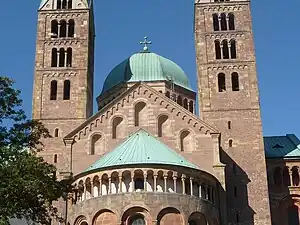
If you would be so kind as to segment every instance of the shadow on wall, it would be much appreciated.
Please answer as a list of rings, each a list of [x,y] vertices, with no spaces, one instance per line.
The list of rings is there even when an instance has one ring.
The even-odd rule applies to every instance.
[[[26,220],[12,219],[9,221],[10,225],[32,225],[32,224],[32,222],[27,222]],[[38,224],[34,223],[33,224],[37,224],[36,225]]]
[[[245,171],[244,172],[240,166],[222,149],[220,150],[221,162],[226,164],[225,174],[226,186],[227,214],[227,218],[228,224],[243,224],[254,225],[254,216],[255,212],[253,210],[249,205],[248,198],[248,190],[247,186],[251,181]]]
[[[299,166],[290,165],[293,163],[289,162],[288,163],[283,159],[267,159],[269,192],[271,205],[271,216],[273,225],[279,225],[300,224],[299,214],[300,204],[300,189]]]

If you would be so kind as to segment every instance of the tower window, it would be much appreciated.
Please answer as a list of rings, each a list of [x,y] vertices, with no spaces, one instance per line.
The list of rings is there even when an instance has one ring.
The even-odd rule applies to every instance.
[[[52,49],[51,58],[51,67],[57,67],[58,53],[57,49],[55,48]]]
[[[239,91],[239,77],[238,73],[235,72],[231,74],[232,89],[232,91]]]
[[[216,59],[221,59],[221,50],[220,41],[219,40],[215,40],[215,49]]]
[[[190,135],[190,132],[188,131],[183,131],[182,133],[181,131],[180,138],[180,149],[183,153],[185,150],[185,148],[188,143],[187,144],[188,140],[188,136]]]
[[[177,97],[177,102],[181,107],[183,105],[182,98],[180,95]]]
[[[228,41],[227,40],[223,40],[222,43],[222,47],[223,59],[229,59],[229,52]]]
[[[166,123],[168,119],[168,116],[164,115],[160,115],[162,116],[159,116],[158,121],[158,137],[162,137],[164,132],[163,127],[164,129],[164,126]]]
[[[72,48],[68,48],[67,51],[67,67],[72,67]]]
[[[226,14],[224,13],[222,13],[220,17],[221,17],[221,30],[223,31],[227,30],[227,25]]]
[[[170,92],[168,90],[165,95],[166,95],[166,97],[170,98]]]
[[[68,9],[72,9],[72,0],[69,0],[68,3]]]
[[[67,0],[62,0],[62,9],[66,9],[67,7]]]
[[[62,4],[61,0],[57,0],[57,9],[61,9],[62,7],[62,5],[61,2]]]
[[[236,57],[236,41],[235,40],[231,40],[230,43],[230,54],[232,59],[235,59]]]
[[[298,167],[296,166],[295,165],[292,169],[292,182],[293,186],[299,186],[300,182]]]
[[[67,24],[65,20],[61,20],[60,23],[60,37],[66,37],[67,25]]]
[[[187,109],[188,109],[188,100],[186,99],[184,99],[183,104],[184,108]]]
[[[57,38],[58,36],[58,21],[57,20],[53,20],[52,22],[51,20],[51,38]]]
[[[59,67],[64,67],[65,65],[65,52],[64,48],[60,48],[59,53]]]
[[[231,129],[231,121],[228,121],[228,129]]]
[[[192,113],[194,113],[194,104],[192,100],[189,102],[189,111]]]
[[[234,186],[234,197],[238,197],[237,188],[238,187]]]
[[[233,147],[233,140],[231,138],[229,141],[229,147]]]
[[[282,185],[282,171],[280,167],[276,167],[273,174],[273,181],[275,185],[280,186]]]
[[[59,137],[59,129],[57,127],[54,132],[54,137]]]
[[[120,137],[120,124],[122,123],[123,119],[122,117],[118,117],[114,118],[114,119],[112,123],[112,139],[115,139]]]
[[[213,25],[214,31],[219,31],[220,30],[219,25],[219,19],[217,14],[213,14]]]
[[[140,102],[136,104],[135,107],[135,126],[140,126],[141,124],[141,119],[142,115],[144,116],[146,116],[142,114],[142,112],[145,108],[146,107],[146,103],[142,102]]]
[[[137,178],[139,179],[135,179],[135,184],[134,182],[135,187],[135,191],[136,190],[140,189],[138,190],[144,190],[144,180],[142,179]]]
[[[291,185],[291,181],[289,173],[289,169],[288,167],[284,167],[283,172],[283,182],[284,186],[289,186]]]
[[[235,30],[235,18],[233,13],[229,13],[228,15],[229,29],[230,30]]]
[[[75,29],[75,24],[74,20],[70,19],[72,20],[69,20],[68,25],[68,37],[74,37]]]
[[[50,100],[56,100],[57,98],[57,82],[58,81],[55,80],[51,81],[50,94]]]
[[[218,88],[219,92],[225,92],[226,90],[226,85],[225,74],[223,73],[219,73],[218,76]]]
[[[70,84],[71,84],[69,80],[65,80],[64,83],[64,89],[63,96],[63,100],[70,100]]]
[[[56,155],[55,153],[53,160],[54,163],[57,163],[58,159],[57,153]]]

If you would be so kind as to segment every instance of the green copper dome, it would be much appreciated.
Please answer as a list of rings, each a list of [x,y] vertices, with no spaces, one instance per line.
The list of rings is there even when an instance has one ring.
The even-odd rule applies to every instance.
[[[191,90],[188,79],[186,75],[182,69],[175,63],[168,59],[151,52],[144,51],[133,55],[119,64],[110,72],[105,81],[103,87],[102,93],[107,91],[116,85],[123,82],[128,82],[151,81],[168,81],[172,80],[175,84],[187,89]]]

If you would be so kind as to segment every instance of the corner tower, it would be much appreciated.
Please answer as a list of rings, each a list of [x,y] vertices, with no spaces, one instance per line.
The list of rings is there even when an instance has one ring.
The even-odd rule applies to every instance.
[[[38,11],[38,25],[37,30],[36,53],[35,69],[33,95],[33,119],[41,120],[46,126],[54,137],[62,136],[66,134],[73,128],[77,126],[92,115],[93,101],[94,37],[95,37],[94,30],[93,7],[91,0],[43,0]]]
[[[270,224],[270,211],[265,158],[263,142],[258,85],[256,70],[256,63],[252,30],[252,23],[250,7],[250,0],[195,0],[195,29],[196,53],[198,72],[199,111],[203,120],[218,128],[222,134],[221,140],[222,162],[226,164],[226,188],[227,204],[228,224],[246,224],[265,225]]]

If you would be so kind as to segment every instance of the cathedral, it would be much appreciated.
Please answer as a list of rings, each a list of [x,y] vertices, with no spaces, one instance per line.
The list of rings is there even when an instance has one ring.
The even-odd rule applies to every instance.
[[[197,70],[197,91],[193,90],[183,69],[176,63],[150,50],[147,36],[142,42],[142,49],[116,65],[106,77],[101,93],[96,93],[97,112],[93,113],[94,87],[94,48],[95,30],[92,0],[42,0],[38,12],[35,70],[33,89],[33,119],[41,120],[53,137],[44,141],[45,149],[41,154],[45,160],[56,166],[58,179],[72,178],[75,189],[68,199],[55,202],[64,221],[52,220],[51,224],[84,225],[274,225],[299,225],[300,189],[299,169],[300,163],[300,140],[293,134],[269,137],[263,137],[250,4],[250,0],[194,0],[194,30]],[[199,116],[195,113],[198,106]]]

